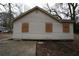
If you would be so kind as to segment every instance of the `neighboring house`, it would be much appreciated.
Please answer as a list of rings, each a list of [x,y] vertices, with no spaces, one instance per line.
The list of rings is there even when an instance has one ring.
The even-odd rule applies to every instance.
[[[9,31],[5,28],[7,27],[0,26],[0,32],[7,32]]]
[[[41,8],[36,6],[36,7],[33,8],[24,13],[19,16],[15,18],[13,28],[13,38],[16,39],[30,39],[28,40],[32,39],[36,40],[34,39],[39,40],[39,39],[42,40],[65,40],[63,39],[67,40],[72,39],[74,38],[73,34],[74,36],[73,31],[73,21],[69,20],[62,20],[58,19],[51,14]]]

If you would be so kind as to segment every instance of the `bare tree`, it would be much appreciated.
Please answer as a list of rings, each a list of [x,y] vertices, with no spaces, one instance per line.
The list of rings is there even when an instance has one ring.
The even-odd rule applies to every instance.
[[[48,11],[48,12],[56,16],[60,19],[62,19],[62,18],[59,14],[57,10],[57,9],[50,7],[48,3],[43,7]]]
[[[76,19],[79,17],[76,15],[79,15],[79,8],[77,7],[79,7],[78,3],[56,3],[54,7],[56,8],[51,7],[47,4],[46,3],[46,7],[48,10],[47,11],[51,12],[49,13],[55,12],[56,17],[57,16],[61,19],[62,19],[62,15],[61,17],[60,14],[64,15],[64,16],[66,19],[69,18],[74,21],[74,33],[76,30],[75,29],[76,25],[75,27],[76,23]]]
[[[4,18],[1,18],[3,22],[2,21],[3,25],[4,26],[11,32],[12,32],[13,25],[14,15],[18,13],[19,11],[20,15],[22,12],[20,10],[22,9],[16,4],[9,3],[5,4],[0,3],[0,6],[4,7],[2,8],[0,8],[1,13],[0,14],[3,16],[0,16]],[[19,10],[17,13],[13,10],[15,9],[16,11],[15,7]],[[2,10],[4,9],[5,11]]]
[[[66,6],[67,4],[68,8],[64,8],[60,6],[60,7],[66,11],[67,12],[62,12],[64,11],[60,12],[62,11],[59,12],[65,15],[65,16],[70,17],[70,19],[74,21],[74,26],[73,24],[74,28],[74,32],[75,34],[76,30],[75,26],[76,28],[76,22],[78,21],[76,21],[78,16],[77,15],[79,14],[78,10],[79,11],[78,5],[79,7],[78,3],[67,3]],[[62,6],[64,5],[63,3]]]

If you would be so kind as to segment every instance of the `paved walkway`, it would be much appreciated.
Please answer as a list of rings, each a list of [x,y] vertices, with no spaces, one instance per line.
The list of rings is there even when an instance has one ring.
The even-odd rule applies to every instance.
[[[36,41],[22,41],[8,40],[3,40],[5,41],[1,41],[0,44],[0,56],[35,56],[36,54]]]

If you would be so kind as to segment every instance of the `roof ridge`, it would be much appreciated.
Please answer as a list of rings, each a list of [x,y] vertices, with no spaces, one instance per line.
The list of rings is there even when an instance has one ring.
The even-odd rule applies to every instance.
[[[64,21],[60,19],[58,19],[55,17],[53,15],[42,8],[38,6],[36,6],[30,9],[31,10],[26,11],[20,15],[16,17],[14,21],[12,22],[14,22],[19,19],[33,11],[37,9],[46,14],[52,18],[58,21],[59,22],[72,22],[70,19],[69,21],[67,20],[68,21],[64,20]]]

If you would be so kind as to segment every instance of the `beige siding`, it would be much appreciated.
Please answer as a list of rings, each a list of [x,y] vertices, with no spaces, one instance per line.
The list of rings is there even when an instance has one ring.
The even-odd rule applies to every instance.
[[[66,33],[64,33],[62,29],[63,27],[62,28],[62,23],[60,23],[57,21],[51,18],[47,15],[39,11],[37,12],[35,11],[31,13],[26,16],[25,16],[14,23],[13,32],[13,38],[26,39],[54,39],[52,40],[61,39],[73,39],[73,24],[70,24],[70,32]],[[21,24],[24,23],[26,23],[24,22],[29,23],[29,32],[22,33],[21,30]],[[49,33],[45,32],[45,24],[48,22],[53,24],[52,30],[53,28],[53,32]]]

